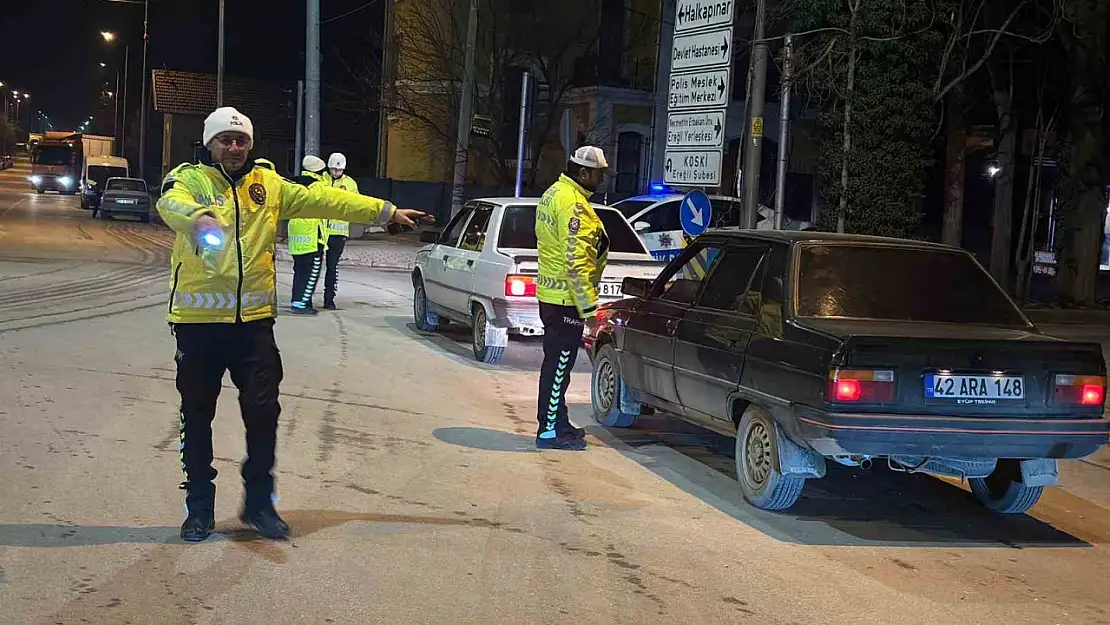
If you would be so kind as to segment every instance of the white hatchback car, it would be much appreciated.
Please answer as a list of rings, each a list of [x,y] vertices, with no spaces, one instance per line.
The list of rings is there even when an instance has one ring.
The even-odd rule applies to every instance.
[[[422,238],[427,245],[418,252],[412,276],[414,288],[414,320],[421,331],[435,331],[442,322],[453,321],[471,326],[474,358],[486,363],[495,363],[501,358],[508,344],[508,335],[542,336],[543,328],[535,295],[538,263],[535,223],[538,198],[492,198],[469,201],[440,233],[426,232]],[[665,265],[654,259],[618,210],[594,204],[610,240],[609,260],[601,281],[599,297],[603,302],[621,299],[621,285],[625,277],[654,279]]]

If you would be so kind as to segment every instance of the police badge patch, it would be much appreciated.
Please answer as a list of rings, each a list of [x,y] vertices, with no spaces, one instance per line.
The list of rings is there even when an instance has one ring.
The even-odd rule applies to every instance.
[[[570,219],[568,226],[570,234],[576,234],[579,232],[581,224],[579,217],[574,217]]]
[[[254,202],[260,206],[264,205],[266,200],[267,194],[265,187],[259,183],[253,183],[248,189],[249,196]]]

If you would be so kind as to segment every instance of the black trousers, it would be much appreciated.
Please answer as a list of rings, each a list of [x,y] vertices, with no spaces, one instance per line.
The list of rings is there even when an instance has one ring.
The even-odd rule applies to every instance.
[[[291,305],[296,308],[313,308],[313,298],[322,268],[322,263],[324,250],[322,243],[314,253],[293,255],[294,273],[291,298]]]
[[[238,389],[241,414],[245,426],[247,455],[241,470],[246,492],[247,510],[265,509],[273,505],[274,481],[272,471],[275,461],[276,439],[280,410],[279,387],[283,377],[283,369],[273,330],[274,319],[234,324],[175,324],[173,330],[177,344],[177,388],[181,397],[180,420],[180,448],[187,510],[212,512],[214,508],[216,470],[213,466],[212,425],[225,371],[229,371],[233,382]]]
[[[570,373],[575,364],[583,336],[584,324],[575,307],[546,304],[541,302],[539,306],[541,318],[544,328],[543,346],[544,356],[541,370],[538,400],[538,437],[543,438],[554,438],[567,432],[572,427],[569,420],[565,397],[570,381]]]
[[[334,300],[337,292],[338,272],[338,266],[344,250],[347,237],[340,235],[330,235],[328,241],[328,248],[326,254],[325,297],[325,304],[334,304]]]

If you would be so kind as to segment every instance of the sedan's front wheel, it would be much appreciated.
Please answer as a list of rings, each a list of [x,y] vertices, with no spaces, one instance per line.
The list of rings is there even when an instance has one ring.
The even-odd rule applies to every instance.
[[[773,419],[761,408],[749,405],[741,419],[735,441],[735,460],[738,480],[744,498],[755,507],[771,511],[785,510],[794,505],[801,495],[805,482],[804,478],[784,475],[776,468],[780,435]]]
[[[610,427],[627,428],[632,426],[639,413],[640,405],[625,401],[622,405],[622,397],[627,393],[624,380],[620,372],[617,355],[611,344],[605,344],[598,352],[593,363],[591,394],[591,405],[594,418],[599,424]]]

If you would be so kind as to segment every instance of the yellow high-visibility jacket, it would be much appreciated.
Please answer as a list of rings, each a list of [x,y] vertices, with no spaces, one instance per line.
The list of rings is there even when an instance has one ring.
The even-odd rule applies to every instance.
[[[561,175],[558,181],[547,190],[538,204],[535,228],[538,245],[539,267],[537,282],[537,298],[544,303],[575,307],[582,318],[591,317],[596,310],[599,284],[607,261],[609,240],[603,224],[588,200],[589,193],[567,175]]]
[[[316,253],[320,248],[327,249],[327,220],[321,219],[312,219],[298,218],[289,220],[287,245],[290,254],[295,256]],[[323,174],[317,174],[307,171],[301,171],[302,178],[311,179],[314,186],[317,182],[323,183],[324,179]]]
[[[255,321],[276,316],[277,304],[274,258],[278,220],[302,218],[316,219],[341,218],[361,223],[386,224],[396,211],[390,201],[352,194],[320,184],[307,185],[287,180],[266,167],[253,167],[234,184],[220,165],[186,164],[174,169],[165,179],[157,208],[164,222],[177,233],[171,263],[171,280],[167,319],[172,323],[230,323]],[[224,244],[218,249],[205,249],[194,232],[196,219],[207,214],[218,220]]]
[[[349,237],[349,222],[340,220],[330,219],[327,222],[327,236],[336,235]],[[351,177],[344,175],[337,179],[332,178],[328,175],[331,180],[331,186],[349,191],[355,193],[359,193],[357,182]]]

